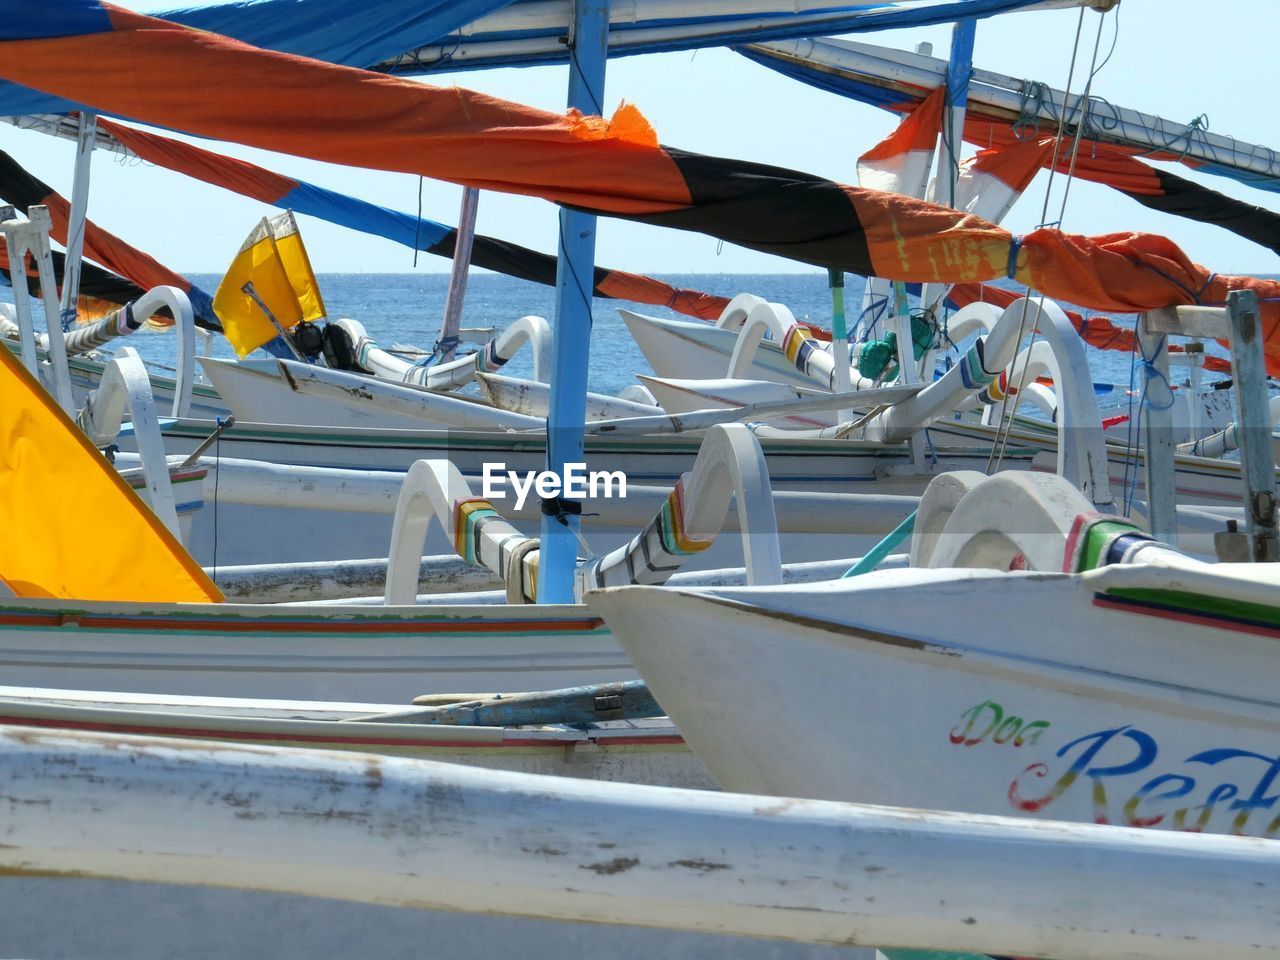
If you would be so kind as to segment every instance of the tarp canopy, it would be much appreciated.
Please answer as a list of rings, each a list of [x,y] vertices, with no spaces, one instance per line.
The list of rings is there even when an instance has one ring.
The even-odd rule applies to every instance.
[[[177,6],[153,1],[146,9],[147,14],[227,36],[261,47],[350,66],[369,67],[457,32],[470,22],[511,4],[511,0],[235,0],[198,6]]]
[[[539,0],[384,0],[356,3],[347,0],[235,0],[198,7],[151,4],[145,11],[151,15],[233,37],[257,46],[385,72],[410,73],[567,61],[568,3]],[[634,0],[615,4],[611,12],[610,55],[689,49],[749,40],[864,31],[926,25],[1037,8],[1078,5],[1076,0],[893,0],[852,2],[837,0]]]
[[[19,0],[0,0],[0,77],[172,129],[353,166],[414,173],[478,188],[537,196],[592,212],[705,234],[817,266],[908,281],[952,283],[977,282],[1006,276],[1053,297],[1092,309],[1131,312],[1187,303],[1223,303],[1230,289],[1251,288],[1259,294],[1270,369],[1280,372],[1280,283],[1217,274],[1192,262],[1171,240],[1150,234],[1120,233],[1088,238],[1046,228],[1018,237],[979,217],[905,197],[861,189],[791,170],[660,147],[655,133],[635,107],[623,107],[612,121],[537,110],[457,88],[440,88],[248,47],[233,40],[103,5],[104,17],[72,35],[55,15],[56,31],[42,36],[16,35],[8,13],[27,9]],[[90,0],[50,0],[41,10],[87,4]]]
[[[149,14],[268,49],[389,73],[418,74],[470,68],[567,62],[568,4],[535,0],[234,0],[197,7],[154,3]],[[1108,3],[1112,0],[891,0],[852,2],[833,0],[717,0],[699,5],[685,0],[633,0],[614,5],[609,44],[610,56],[720,46],[732,43],[829,33],[844,33],[941,23],[1031,9]],[[54,5],[16,0],[14,28],[7,35],[16,38],[69,35],[101,29],[104,9],[96,0],[71,0],[66,18],[48,15]],[[69,112],[88,106],[26,85],[0,82],[0,117]]]

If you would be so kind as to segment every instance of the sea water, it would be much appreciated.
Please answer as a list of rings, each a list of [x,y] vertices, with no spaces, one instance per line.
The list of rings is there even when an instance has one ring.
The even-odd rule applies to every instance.
[[[404,274],[323,274],[318,277],[329,317],[357,319],[381,345],[407,344],[430,349],[438,335],[449,277],[444,274],[423,272]],[[832,300],[825,272],[789,274],[689,274],[660,276],[668,284],[728,297],[748,292],[788,307],[797,319],[830,328]],[[620,307],[657,317],[689,320],[663,307],[596,298],[593,304],[589,380],[591,390],[613,396],[634,380],[636,373],[653,373],[617,312]],[[464,328],[501,328],[528,313],[554,319],[554,290],[550,287],[501,275],[478,272],[469,278],[462,320]],[[1131,401],[1127,395],[1135,359],[1125,351],[1102,351],[1086,347],[1093,380],[1119,386],[1098,396],[1103,410],[1125,407]],[[145,332],[128,340],[147,360],[173,364],[173,334]],[[862,298],[863,279],[849,274],[845,294],[850,327],[856,321]],[[532,375],[531,357],[525,349],[505,367],[502,373],[520,378]],[[215,275],[191,274],[192,281],[212,294],[220,278]],[[234,357],[224,339],[217,338],[215,356]],[[1112,316],[1116,324],[1131,325],[1135,318]],[[948,352],[958,358],[963,344]]]

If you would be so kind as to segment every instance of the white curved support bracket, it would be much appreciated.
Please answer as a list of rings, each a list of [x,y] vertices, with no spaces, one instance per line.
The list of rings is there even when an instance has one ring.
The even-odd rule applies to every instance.
[[[927,486],[918,507],[910,547],[910,567],[922,568],[935,566],[932,559],[939,538],[959,503],[964,497],[988,478],[978,471],[950,471],[935,477]]]
[[[1015,359],[988,388],[978,394],[978,401],[983,404],[983,424],[998,425],[1005,416],[1012,416],[1015,405],[1029,401],[1051,418],[1057,418],[1057,400],[1053,392],[1035,381],[1045,375],[1055,383],[1059,382],[1061,375],[1051,347],[1045,340],[1038,340],[1018,353]],[[1009,385],[1023,383],[1021,391],[1009,392]],[[1013,403],[1016,396],[1018,404]]]
[[[473,497],[468,482],[449,460],[423,460],[415,461],[406,474],[397,502],[389,551],[384,601],[385,605],[411,605],[415,603],[425,545],[432,521],[436,520],[454,548],[468,562],[485,567],[508,581],[508,597],[513,603],[533,599],[536,564],[536,540],[526,537],[495,512],[489,502]],[[465,541],[460,542],[457,529],[460,522],[464,525]]]
[[[737,501],[747,583],[757,585],[782,583],[781,557],[769,473],[759,442],[747,425],[731,424],[710,427],[703,441],[692,470],[682,475],[671,495],[649,524],[626,545],[579,567],[575,587],[579,599],[590,589],[635,583],[660,585],[675,573],[687,557],[708,547],[723,526],[731,502]]]
[[[997,305],[984,302],[974,302],[950,315],[947,322],[948,335],[953,342],[958,343],[973,334],[986,335],[991,333],[1003,312]]]
[[[473,380],[477,371],[493,373],[501,369],[523,346],[528,345],[533,353],[533,379],[544,383],[549,381],[553,336],[550,326],[546,319],[535,315],[526,315],[513,322],[495,337],[483,345],[478,352],[449,362],[428,367],[417,367],[404,377],[405,382],[415,382],[434,390],[446,390],[465,385]]]
[[[195,378],[195,351],[196,329],[193,309],[186,293],[175,286],[158,286],[147,291],[134,304],[134,315],[139,320],[144,320],[163,307],[169,308],[175,322],[177,340],[174,400],[171,409],[171,417],[184,418],[189,415]]]
[[[789,309],[781,304],[760,301],[751,306],[735,342],[727,373],[728,379],[749,379],[756,356],[766,335],[784,352],[799,371],[825,389],[832,389],[834,360],[830,354],[810,338],[797,322]],[[790,349],[790,338],[800,338],[793,353]]]
[[[512,323],[474,353],[450,361],[429,366],[407,360],[382,348],[358,321],[345,318],[335,322],[351,340],[356,365],[372,375],[391,381],[421,386],[434,391],[445,391],[466,385],[474,380],[477,371],[492,373],[501,369],[523,346],[528,345],[533,353],[534,379],[545,383],[549,379],[553,336],[549,323],[541,316],[527,315]]]
[[[743,293],[737,295],[730,300],[715,323],[716,328],[732,331],[739,330],[746,321],[749,314],[757,305],[767,302],[754,294]]]
[[[1053,377],[1057,403],[1058,445],[1057,472],[1075,485],[1087,499],[1100,509],[1108,508],[1114,501],[1110,487],[1107,456],[1100,415],[1083,341],[1061,307],[1051,301],[1043,300],[1035,328],[1052,350]]]
[[[731,497],[736,499],[748,585],[782,583],[780,547],[768,466],[758,440],[746,424],[728,424],[711,427],[703,441],[693,468],[685,514],[686,529],[694,536],[705,536],[722,528]]]
[[[1022,355],[1055,371],[1062,387],[1058,392],[1058,472],[1077,485],[1094,504],[1102,508],[1112,503],[1101,422],[1082,343],[1060,306],[1040,298],[1021,298],[1002,311],[987,336],[976,341],[957,365],[914,397],[897,404],[869,421],[862,436],[868,440],[901,441],[955,410],[964,409],[981,395],[1001,394],[1022,377],[1021,366],[1008,371],[1019,344],[1019,334],[1038,329],[1049,349],[1026,352]],[[974,304],[962,311],[967,323],[985,323],[991,316],[990,304]]]
[[[148,373],[136,351],[130,347],[121,347],[114,358],[105,366],[99,386],[90,393],[78,418],[81,427],[95,445],[101,446],[111,442],[118,435],[126,412],[130,418],[143,470],[148,502],[156,515],[175,536],[181,537],[175,501],[163,441]]]
[[[421,561],[432,520],[436,519],[452,543],[453,536],[453,504],[456,499],[470,497],[470,488],[460,472],[449,460],[424,460],[412,463],[402,484],[395,512],[390,544],[384,599],[386,605],[413,605],[416,601]]]
[[[1070,480],[1054,474],[1012,471],[989,477],[967,471],[935,478],[921,500],[912,545],[912,564],[936,568],[972,568],[1076,573],[1087,556],[1090,566],[1166,560],[1182,566],[1192,562],[1164,543],[1156,541],[1120,517],[1098,513]],[[1091,541],[1096,557],[1084,548]]]
[[[983,479],[955,503],[930,553],[929,566],[937,568],[981,568],[1062,571],[1067,535],[1080,516],[1094,513],[1091,504],[1071,485],[1054,475],[1025,472],[1010,472]],[[935,520],[926,516],[924,522],[932,528]]]

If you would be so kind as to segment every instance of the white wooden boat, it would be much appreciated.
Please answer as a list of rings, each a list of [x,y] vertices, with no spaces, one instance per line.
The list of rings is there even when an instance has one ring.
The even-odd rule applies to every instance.
[[[486,462],[503,461],[512,469],[539,470],[545,466],[545,438],[539,435],[467,430],[399,430],[376,428],[307,427],[239,421],[220,436],[218,451],[222,457],[290,465],[335,467],[376,472],[406,469],[420,458],[449,458],[465,475],[479,477]],[[910,451],[900,444],[776,437],[761,438],[775,488],[862,492],[867,482],[883,479],[902,486],[893,492],[921,492],[936,465],[909,477]],[[655,438],[614,438],[602,436],[586,438],[587,469],[622,469],[633,484],[670,485],[693,462],[701,439],[695,436],[666,436]],[[212,421],[181,419],[160,425],[170,454],[189,454],[217,428]],[[972,447],[954,446],[940,460],[945,469],[977,469],[986,466],[990,445],[975,443]],[[1015,447],[1011,442],[1005,462],[1028,464],[1038,448]],[[129,437],[121,437],[120,447],[128,452],[134,446]]]
[[[619,312],[635,342],[658,377],[680,379],[708,379],[726,376],[744,317],[734,313],[735,323],[727,323],[723,316],[715,325],[648,316],[624,309]],[[815,387],[814,381],[798,370],[776,342],[767,340],[760,343],[745,377],[801,387]]]
[[[9,890],[53,878],[74,883],[90,878],[205,888],[229,887],[326,899],[283,903],[280,921],[330,912],[345,901],[484,914],[532,917],[755,936],[782,941],[987,952],[1002,955],[1142,960],[1273,957],[1280,953],[1280,917],[1273,907],[1280,878],[1280,845],[1232,837],[1175,835],[1062,823],[1030,823],[1004,818],[548,778],[405,759],[262,747],[205,746],[164,739],[0,730],[5,834],[0,871]],[[76,913],[76,906],[52,902],[32,906],[48,919]],[[441,953],[461,948],[455,929],[429,941]],[[365,944],[381,943],[376,927],[361,932]],[[619,929],[615,952],[633,942]]]
[[[487,431],[396,431],[380,429],[311,428],[238,422],[223,432],[198,463],[209,470],[203,493],[203,508],[193,516],[190,549],[205,566],[385,557],[396,499],[406,471],[418,459],[448,459],[480,491],[485,463],[506,464],[506,469],[528,473],[545,467],[545,437]],[[882,535],[898,521],[887,514],[878,519],[854,501],[867,494],[892,499],[918,496],[938,469],[983,469],[990,450],[958,445],[940,453],[938,462],[914,463],[910,451],[899,444],[762,437],[761,442],[778,502],[779,529],[785,534],[784,559],[791,562],[856,555],[859,547],[845,538],[852,534]],[[595,500],[583,528],[594,551],[609,551],[647,522],[683,472],[693,464],[702,440],[697,434],[655,437],[588,437],[585,456],[586,470],[621,470],[627,475],[627,499]],[[166,448],[174,455],[189,454],[217,428],[211,421],[182,420],[161,424]],[[539,519],[536,501],[517,512],[511,497],[497,504],[504,514],[533,531]],[[740,563],[736,550],[715,548],[697,560],[708,569]],[[1011,445],[1005,463],[1029,467],[1038,449]],[[427,554],[442,553],[452,548],[441,540],[428,541]],[[123,448],[136,446],[126,435],[118,441]],[[123,452],[117,459],[122,463],[137,455]]]
[[[432,706],[415,708],[405,704],[210,697],[0,686],[0,726],[167,737],[191,740],[335,750],[425,759],[520,772],[707,789],[715,784],[668,718],[605,720],[581,724],[465,725],[424,722],[424,714],[450,706],[455,715],[466,701],[481,703],[474,695],[427,697]],[[590,688],[608,718],[608,704],[600,700],[611,688]]]
[[[1049,476],[1006,474],[977,485],[967,501],[942,478],[921,503],[911,568],[798,586],[664,591],[660,603],[642,586],[591,593],[587,603],[608,621],[661,702],[725,788],[771,793],[1257,836],[1280,836],[1275,787],[1280,704],[1271,677],[1280,662],[1280,571],[1272,565],[1202,564],[1187,560],[1116,518],[1101,518],[1074,492]]]
[[[6,681],[12,685],[276,699],[405,702],[421,694],[469,690],[547,689],[632,678],[635,672],[599,618],[577,606],[325,607],[231,604],[106,603],[49,599],[0,599],[0,660]]]

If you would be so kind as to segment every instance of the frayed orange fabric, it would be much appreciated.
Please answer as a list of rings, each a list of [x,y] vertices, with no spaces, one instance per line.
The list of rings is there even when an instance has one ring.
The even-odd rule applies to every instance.
[[[873,163],[898,157],[905,153],[920,150],[933,150],[940,130],[945,90],[940,86],[917,105],[903,122],[887,137],[858,158],[858,163]]]
[[[583,140],[603,140],[610,139],[636,146],[652,149],[660,147],[656,131],[636,106],[623,102],[607,122],[602,117],[584,115],[574,107],[567,112],[573,135]]]
[[[1054,141],[1024,141],[1006,146],[979,151],[972,161],[971,170],[995,177],[1018,193],[1023,192],[1043,167],[1050,162]]]

